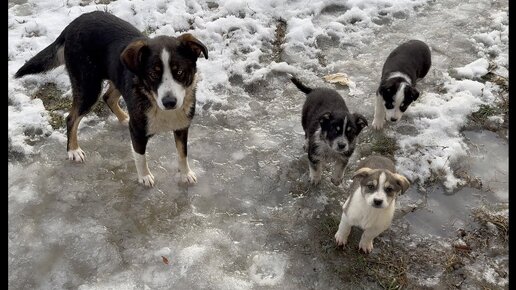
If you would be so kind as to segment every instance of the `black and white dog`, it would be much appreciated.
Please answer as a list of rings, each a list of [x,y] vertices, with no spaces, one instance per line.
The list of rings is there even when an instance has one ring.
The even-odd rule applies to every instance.
[[[44,72],[65,64],[71,83],[73,95],[72,106],[67,117],[67,149],[69,159],[80,162],[85,161],[85,155],[77,142],[77,131],[81,118],[89,112],[98,99],[101,92],[103,80],[109,80],[109,87],[103,98],[120,122],[128,122],[132,143],[133,151],[139,182],[147,186],[154,186],[154,178],[148,168],[145,155],[147,143],[150,137],[157,133],[165,131],[173,131],[179,160],[179,170],[182,182],[191,184],[197,181],[195,173],[190,169],[187,158],[187,140],[190,123],[195,113],[196,97],[196,62],[202,52],[207,59],[208,55],[206,46],[190,34],[184,34],[178,37],[160,36],[148,38],[129,23],[106,12],[97,11],[81,15],[70,23],[53,43],[33,57],[18,70],[15,77]],[[127,105],[129,116],[119,107],[118,102],[121,94]]]
[[[343,98],[336,90],[325,88],[310,88],[303,85],[300,81],[295,78],[290,78],[297,88],[307,95],[302,111],[302,124],[305,134],[305,143],[304,147],[308,154],[310,175],[310,180],[312,184],[317,184],[320,182],[323,166],[325,162],[336,161],[336,167],[333,173],[331,180],[333,184],[339,185],[342,181],[344,171],[350,157],[353,153],[355,148],[356,138],[364,127],[368,125],[367,120],[361,114],[355,113],[350,113]]]
[[[403,176],[397,173],[393,161],[383,156],[371,156],[360,162],[353,176],[354,181],[351,187],[351,193],[343,206],[343,210],[338,230],[335,235],[337,245],[345,245],[352,226],[358,226],[364,230],[358,248],[367,253],[371,252],[373,248],[373,239],[388,228],[392,221],[395,209],[395,202],[397,197],[408,189],[410,182]]]
[[[372,124],[373,129],[379,130],[384,127],[385,121],[390,121],[395,122],[399,120],[407,109],[409,105],[419,97],[419,91],[415,89],[416,81],[425,77],[429,70],[431,65],[431,51],[427,44],[418,40],[409,40],[396,48],[390,53],[385,62],[382,71],[381,81],[376,93],[376,99],[374,117]]]

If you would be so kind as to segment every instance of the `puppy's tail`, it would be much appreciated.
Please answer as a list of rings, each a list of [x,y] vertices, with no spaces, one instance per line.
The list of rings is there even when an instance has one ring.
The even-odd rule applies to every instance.
[[[28,61],[15,73],[14,77],[19,78],[25,75],[31,74],[35,74],[45,72],[64,64],[64,40],[65,42],[64,31],[54,42],[44,49],[37,54]]]
[[[293,77],[291,77],[291,81],[295,84],[297,88],[306,94],[309,94],[312,90],[312,88],[310,88],[302,84],[297,78]]]

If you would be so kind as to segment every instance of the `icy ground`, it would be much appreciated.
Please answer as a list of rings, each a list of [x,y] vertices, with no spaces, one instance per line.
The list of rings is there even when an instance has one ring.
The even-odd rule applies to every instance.
[[[323,289],[420,287],[477,289],[488,288],[508,288],[507,230],[508,178],[507,117],[503,109],[508,77],[508,1],[401,0],[295,1],[125,1],[43,1],[9,0],[8,34],[9,130],[8,260],[10,289]],[[209,60],[199,59],[198,113],[189,132],[189,162],[200,182],[188,188],[177,185],[177,161],[172,133],[153,137],[148,147],[149,165],[157,184],[151,190],[138,185],[131,155],[129,132],[109,113],[92,113],[80,123],[79,141],[88,156],[85,164],[74,164],[66,160],[65,129],[55,122],[67,112],[60,106],[44,108],[45,88],[52,87],[59,101],[70,101],[69,81],[63,67],[43,75],[14,80],[11,76],[25,61],[52,42],[70,21],[86,11],[105,10],[125,19],[149,35],[193,33],[209,47]],[[294,73],[308,85],[338,88],[351,110],[361,113],[372,123],[374,95],[384,59],[397,44],[412,38],[424,40],[433,48],[433,65],[427,77],[417,85],[422,94],[399,123],[379,133],[367,128],[361,134],[358,147],[346,173],[346,183],[338,187],[331,184],[327,170],[319,187],[309,186],[306,154],[302,151],[303,135],[299,117],[304,97],[289,81],[285,72]],[[414,182],[410,190],[400,198],[393,226],[375,240],[375,249],[370,256],[357,252],[360,230],[353,231],[347,248],[335,248],[334,238],[355,161],[376,151],[394,157],[400,171]],[[347,87],[325,83],[323,76],[339,72],[346,73],[352,81]]]

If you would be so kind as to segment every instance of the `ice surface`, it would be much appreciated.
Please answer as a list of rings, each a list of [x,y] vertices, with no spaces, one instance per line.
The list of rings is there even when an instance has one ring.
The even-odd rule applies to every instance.
[[[9,148],[8,241],[9,289],[337,289],[353,285],[340,270],[353,251],[335,250],[333,236],[349,182],[339,188],[332,185],[326,171],[319,187],[309,186],[306,154],[302,148],[304,134],[300,123],[300,112],[305,96],[289,82],[287,73],[296,75],[310,86],[335,87],[323,81],[325,75],[339,72],[346,73],[354,85],[348,88],[337,87],[351,109],[372,121],[374,99],[384,59],[401,42],[415,37],[431,44],[434,62],[428,76],[417,85],[422,94],[397,125],[388,125],[382,133],[395,139],[400,149],[393,153],[400,171],[412,180],[414,187],[399,200],[402,207],[425,197],[416,189],[437,174],[444,174],[443,184],[426,189],[427,207],[394,220],[394,228],[409,224],[412,239],[420,238],[439,250],[444,239],[454,235],[454,229],[469,224],[471,208],[486,202],[507,202],[507,140],[486,132],[462,131],[468,116],[483,104],[492,104],[501,93],[499,85],[479,79],[492,64],[497,75],[508,78],[508,27],[507,2],[493,1],[354,0],[344,1],[240,1],[230,0],[200,1],[111,1],[22,1],[9,1],[8,30],[8,128]],[[149,166],[157,181],[154,189],[142,188],[137,181],[127,128],[118,124],[116,118],[90,115],[81,122],[78,139],[88,158],[83,165],[66,161],[66,134],[64,128],[53,130],[49,123],[50,116],[39,99],[31,99],[36,90],[48,82],[54,82],[65,98],[71,98],[69,79],[63,66],[43,75],[13,79],[13,75],[23,63],[54,40],[68,23],[83,13],[95,10],[108,10],[150,35],[193,33],[209,47],[209,60],[199,59],[198,109],[189,136],[189,161],[200,182],[189,189],[177,184],[177,157],[172,134],[162,134],[151,139],[148,152]],[[471,175],[480,178],[491,191],[457,187],[466,182],[456,171],[458,163]],[[490,269],[483,278],[492,286],[506,285],[504,279]],[[421,284],[442,285],[440,272],[431,270]],[[460,76],[447,74],[454,67]],[[362,134],[372,135],[369,127]],[[363,286],[372,282],[364,278]]]

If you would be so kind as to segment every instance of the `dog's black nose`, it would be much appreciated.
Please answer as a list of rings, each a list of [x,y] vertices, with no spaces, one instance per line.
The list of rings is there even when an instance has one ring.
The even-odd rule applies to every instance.
[[[389,119],[393,122],[396,122],[398,120],[396,118],[392,117]]]
[[[374,206],[380,206],[382,204],[383,200],[379,199],[373,199]]]
[[[176,106],[177,100],[176,98],[169,95],[168,95],[162,99],[162,103],[165,108],[168,109],[172,109]]]
[[[345,149],[346,148],[346,144],[338,144],[338,148],[341,150]]]

